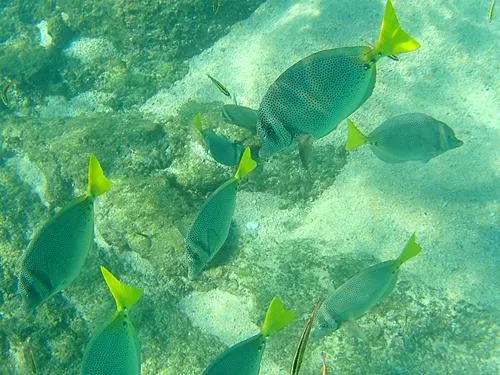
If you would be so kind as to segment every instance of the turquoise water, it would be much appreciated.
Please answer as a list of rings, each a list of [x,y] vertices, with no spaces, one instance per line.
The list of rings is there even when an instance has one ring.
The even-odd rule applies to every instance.
[[[303,167],[295,144],[271,158],[258,161],[258,167],[240,184],[229,238],[216,261],[195,280],[188,279],[184,240],[207,196],[234,174],[234,168],[219,165],[208,155],[191,120],[201,112],[203,125],[232,140],[258,147],[260,140],[249,131],[222,121],[222,105],[233,103],[205,75],[216,77],[243,106],[258,108],[269,86],[286,69],[309,54],[329,48],[375,44],[386,1],[302,0],[220,1],[216,14],[211,1],[75,2],[25,2],[13,0],[1,2],[0,69],[6,104],[0,104],[0,374],[80,374],[84,351],[94,334],[116,309],[98,267],[104,265],[123,282],[144,290],[143,298],[128,313],[137,331],[143,374],[199,374],[227,348],[257,333],[272,297],[277,296],[298,315],[290,325],[269,339],[261,363],[261,374],[288,374],[301,332],[316,301],[368,266],[397,257],[414,231],[423,252],[402,267],[396,289],[357,322],[359,332],[343,327],[324,338],[309,341],[300,374],[321,374],[323,351],[331,374],[499,374],[499,289],[500,191],[498,44],[500,31],[496,15],[488,21],[488,1],[393,1],[403,28],[421,43],[420,50],[400,55],[398,61],[382,58],[377,64],[377,81],[371,97],[350,117],[367,134],[389,118],[408,112],[423,112],[448,124],[465,144],[427,162],[383,163],[366,146],[347,154],[345,122],[312,146],[308,170]],[[38,307],[35,314],[26,314],[18,287],[21,259],[35,233],[74,198],[87,190],[87,158],[94,152],[114,186],[95,201],[95,241],[78,276],[69,286]]]

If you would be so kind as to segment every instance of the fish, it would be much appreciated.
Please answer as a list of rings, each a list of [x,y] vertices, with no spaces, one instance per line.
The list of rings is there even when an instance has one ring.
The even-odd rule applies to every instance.
[[[369,145],[373,153],[381,160],[387,163],[400,163],[410,161],[418,161],[427,162],[431,159],[445,152],[463,145],[463,141],[457,139],[453,131],[448,125],[425,114],[419,113],[408,113],[397,116],[385,121],[367,136],[358,129],[352,120],[348,119],[348,135],[345,150],[351,151],[365,144]]]
[[[258,119],[258,112],[251,108],[234,104],[227,104],[223,106],[222,113],[222,117],[224,121],[228,123],[233,124],[246,129],[255,134],[256,132],[256,127]]]
[[[310,135],[315,139],[323,137],[336,128],[338,124],[359,108],[371,95],[376,81],[376,63],[382,56],[393,57],[399,54],[414,51],[421,45],[401,28],[392,3],[388,0],[386,5],[379,38],[375,46],[361,46],[330,49],[317,52],[304,58],[293,65],[280,75],[268,89],[261,102],[258,111],[257,132],[261,140],[262,146],[259,152],[260,157],[268,157],[291,145],[294,140],[301,136]]]
[[[290,374],[295,375],[299,374],[302,363],[303,358],[312,327],[318,310],[321,305],[322,301],[321,299],[314,307],[312,312],[306,323],[302,332],[300,340],[296,350],[292,361],[292,365]]]
[[[1,98],[3,103],[7,108],[9,105],[9,100],[8,102],[7,92],[9,89],[13,84],[14,83],[13,80],[9,80],[4,86],[2,89],[1,94]]]
[[[221,93],[230,98],[231,98],[231,94],[222,83],[213,77],[211,75],[207,74],[208,77],[212,82],[219,90]]]
[[[141,289],[130,286],[122,283],[108,270],[102,265],[100,269],[104,279],[116,303],[116,311],[96,332],[91,339],[85,350],[82,363],[82,375],[139,375],[141,371],[141,362],[140,347],[136,331],[129,316],[129,309],[133,307],[141,297],[143,293]]]
[[[261,361],[267,340],[269,337],[285,328],[294,320],[296,315],[294,311],[286,309],[278,297],[274,297],[271,302],[267,311],[264,322],[258,334],[234,345],[227,349],[208,366],[202,375],[259,375]]]
[[[316,319],[316,324],[313,329],[313,335],[314,339],[319,339],[330,334],[346,323],[352,322],[361,317],[392,291],[396,284],[401,265],[421,252],[421,246],[417,244],[415,234],[413,234],[408,241],[406,245],[398,258],[392,260],[381,262],[365,269],[348,280],[338,288],[328,293],[322,305],[318,311]]]
[[[250,148],[247,147],[242,156],[237,170],[234,176],[225,182],[214,191],[207,199],[200,210],[186,237],[186,254],[188,269],[188,278],[192,280],[196,279],[207,266],[223,245],[228,236],[235,207],[237,190],[241,179],[247,175],[256,167],[256,163],[252,158]]]
[[[321,353],[322,360],[322,364],[321,375],[327,375],[328,373],[328,369],[326,363],[326,353],[324,352]]]
[[[88,165],[88,190],[86,194],[76,199],[61,210],[40,229],[28,246],[22,257],[19,278],[18,287],[28,311],[32,311],[53,295],[69,286],[79,274],[94,239],[94,204],[95,198],[109,190],[112,184],[110,180],[106,177],[95,155],[90,155]]]
[[[491,22],[493,18],[495,6],[496,0],[491,0],[490,3],[488,11],[488,22],[492,23]]]
[[[213,1],[212,5],[214,14],[216,14],[218,11],[220,6],[219,1],[220,0],[213,0]]]
[[[232,142],[227,138],[217,134],[210,128],[203,129],[201,121],[201,114],[198,113],[193,120],[193,124],[202,137],[207,150],[214,160],[221,164],[228,166],[236,166],[240,160],[244,150],[244,146],[238,142]]]

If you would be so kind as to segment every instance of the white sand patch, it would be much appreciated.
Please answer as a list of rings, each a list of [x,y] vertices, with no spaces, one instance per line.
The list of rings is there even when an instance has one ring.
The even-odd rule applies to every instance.
[[[195,291],[183,299],[180,303],[180,309],[187,315],[190,320],[192,325],[199,328],[207,334],[213,335],[217,337],[224,343],[229,346],[245,339],[257,333],[259,329],[249,318],[250,313],[253,309],[255,304],[252,299],[234,295],[224,291],[215,289],[207,292],[199,292]]]

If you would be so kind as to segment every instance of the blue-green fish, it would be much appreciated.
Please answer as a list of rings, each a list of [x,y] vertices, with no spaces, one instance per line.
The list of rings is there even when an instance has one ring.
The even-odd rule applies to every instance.
[[[62,290],[73,282],[83,265],[94,238],[94,199],[108,190],[111,186],[111,182],[106,178],[96,157],[92,154],[89,159],[88,176],[88,190],[86,194],[78,198],[64,208],[45,224],[32,240],[24,254],[22,260],[19,281],[19,289],[28,309],[35,308],[54,294]]]
[[[246,129],[254,133],[256,132],[256,127],[258,119],[258,112],[251,108],[239,105],[233,104],[227,104],[223,106],[222,114],[223,120],[227,122],[238,126]]]
[[[372,151],[378,158],[387,163],[399,163],[409,161],[421,161],[426,162],[435,157],[449,150],[459,147],[464,143],[461,140],[457,139],[453,131],[448,125],[429,116],[421,113],[409,113],[396,116],[384,122],[367,136],[362,133],[350,119],[348,119],[348,136],[345,148],[348,152],[368,143]]]
[[[201,115],[198,113],[193,120],[193,124],[197,130],[198,130],[202,137],[207,150],[214,160],[226,166],[236,166],[240,160],[244,150],[243,144],[236,142],[232,142],[226,137],[218,135],[210,128],[203,129],[201,121]]]
[[[262,355],[268,338],[290,324],[295,318],[295,313],[291,310],[286,310],[282,303],[278,297],[274,297],[270,304],[263,324],[261,328],[260,333],[245,340],[229,348],[225,351],[213,362],[209,366],[203,373],[205,375],[258,375],[260,368]]]
[[[328,294],[319,310],[317,314],[315,328],[313,334],[314,338],[320,338],[325,336],[336,330],[346,322],[352,322],[361,317],[393,290],[397,281],[400,266],[405,262],[421,252],[421,247],[416,242],[415,234],[413,234],[407,243],[400,256],[396,259],[379,263],[362,271]]]
[[[374,47],[363,46],[331,49],[315,53],[301,60],[283,72],[269,88],[259,106],[257,128],[262,144],[259,155],[263,157],[269,156],[290,145],[294,139],[309,135],[316,139],[323,137],[336,128],[338,124],[363,104],[371,94],[376,80],[376,62],[383,56],[394,57],[398,54],[415,50],[421,45],[401,29],[391,1],[388,0],[378,41]]]
[[[101,271],[105,281],[115,300],[117,309],[110,319],[97,331],[89,343],[84,354],[82,366],[82,375],[139,375],[141,372],[140,348],[136,331],[128,315],[128,310],[139,300],[142,295],[142,290],[122,283],[109,271],[105,267],[101,266]]]
[[[256,167],[256,163],[252,158],[250,150],[247,146],[244,152],[235,175],[215,190],[207,199],[201,208],[188,233],[186,240],[186,251],[188,267],[188,276],[191,280],[197,278],[220,249],[225,242],[228,236],[236,202],[236,193],[241,179],[249,173]]]

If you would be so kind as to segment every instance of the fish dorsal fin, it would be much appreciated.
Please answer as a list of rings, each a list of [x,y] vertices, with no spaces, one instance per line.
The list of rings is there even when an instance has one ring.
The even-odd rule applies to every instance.
[[[347,121],[347,141],[345,147],[345,151],[351,151],[369,142],[369,138],[362,133],[356,126],[354,122],[348,118]]]
[[[240,160],[240,162],[237,170],[235,176],[236,179],[239,180],[247,175],[253,170],[254,170],[257,164],[255,160],[252,158],[250,148],[246,147]]]
[[[386,5],[379,38],[374,48],[375,53],[385,56],[393,56],[402,53],[414,51],[420,47],[420,43],[403,30],[400,26],[396,13],[392,4],[391,0],[388,0]]]
[[[100,164],[96,156],[93,154],[89,156],[88,173],[88,195],[96,197],[104,193],[109,190],[113,183],[105,176]]]
[[[296,315],[293,310],[287,310],[282,303],[279,298],[275,296],[271,302],[267,311],[264,322],[261,328],[261,334],[266,337],[271,335],[281,330],[287,326],[295,319]]]
[[[408,241],[399,257],[397,258],[396,262],[398,266],[402,265],[403,263],[419,254],[422,250],[420,245],[416,242],[416,237],[414,232],[413,234]]]
[[[130,286],[122,283],[108,270],[104,266],[100,266],[101,272],[109,289],[115,300],[118,312],[125,308],[129,309],[140,299],[143,293],[141,289]]]

